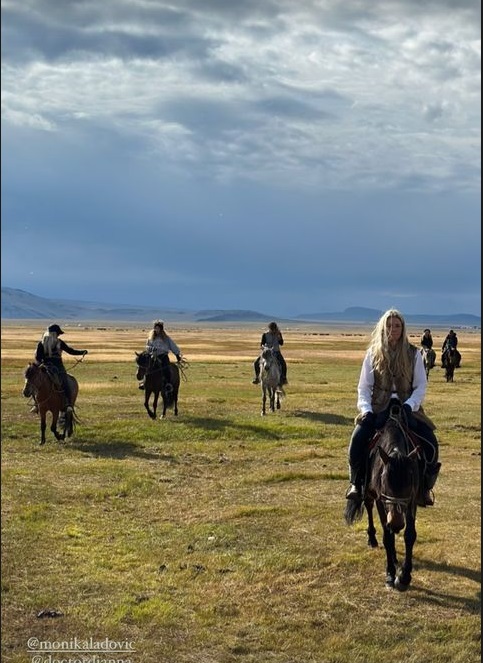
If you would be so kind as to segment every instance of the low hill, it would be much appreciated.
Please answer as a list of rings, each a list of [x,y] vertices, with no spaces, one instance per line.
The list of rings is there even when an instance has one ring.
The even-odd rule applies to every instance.
[[[94,302],[43,298],[19,289],[2,287],[1,311],[2,319],[30,320],[35,319],[64,321],[78,320],[119,321],[144,322],[160,318],[170,322],[258,322],[265,323],[275,319],[281,321],[277,316],[251,310],[241,310],[237,309],[223,310],[216,309],[192,310],[159,306],[150,306],[122,305]],[[318,322],[354,324],[372,324],[380,318],[382,311],[377,309],[360,307],[350,307],[341,312],[307,313],[284,318],[283,322]],[[469,314],[460,313],[456,314],[440,315],[405,314],[408,323],[421,326],[480,327],[482,318]]]

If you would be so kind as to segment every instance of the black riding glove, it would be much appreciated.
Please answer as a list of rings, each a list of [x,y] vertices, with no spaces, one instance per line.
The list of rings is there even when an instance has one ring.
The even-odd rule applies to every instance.
[[[375,425],[375,416],[374,412],[370,411],[366,413],[365,413],[361,420],[361,425],[374,427]]]
[[[403,405],[403,410],[405,414],[408,426],[413,427],[415,424],[415,422],[412,409],[410,405],[406,403],[406,404]]]

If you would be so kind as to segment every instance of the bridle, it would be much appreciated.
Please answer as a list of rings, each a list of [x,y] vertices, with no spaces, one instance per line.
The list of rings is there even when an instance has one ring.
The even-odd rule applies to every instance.
[[[415,455],[419,457],[419,449],[412,439],[407,430],[403,425],[400,414],[402,407],[398,404],[393,404],[390,409],[388,420],[393,421],[399,429],[403,435],[405,443],[405,460],[412,458]],[[393,508],[399,513],[405,513],[411,503],[414,499],[414,497],[397,497],[381,492],[380,491],[379,498],[386,510]],[[411,444],[412,448],[408,453],[409,444]],[[390,454],[386,454],[390,457]]]

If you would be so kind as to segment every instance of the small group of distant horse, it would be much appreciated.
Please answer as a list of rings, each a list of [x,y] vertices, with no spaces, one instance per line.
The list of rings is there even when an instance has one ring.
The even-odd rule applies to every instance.
[[[458,367],[461,356],[455,348],[450,347],[445,350],[442,367],[445,369],[445,377],[447,382],[454,382],[454,370]],[[427,378],[428,380],[430,371],[436,365],[436,354],[434,350],[422,346],[421,351]]]

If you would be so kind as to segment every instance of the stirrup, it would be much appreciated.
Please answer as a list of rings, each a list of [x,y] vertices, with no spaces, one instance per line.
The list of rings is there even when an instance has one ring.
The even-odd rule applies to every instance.
[[[255,377],[252,381],[252,384],[258,384],[260,383],[260,379],[259,377]]]

